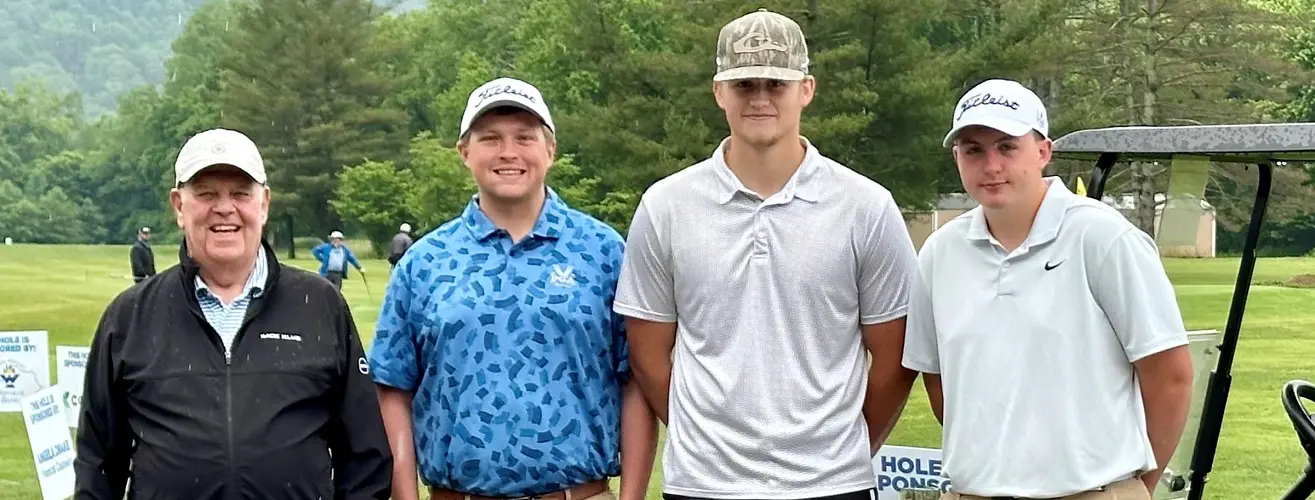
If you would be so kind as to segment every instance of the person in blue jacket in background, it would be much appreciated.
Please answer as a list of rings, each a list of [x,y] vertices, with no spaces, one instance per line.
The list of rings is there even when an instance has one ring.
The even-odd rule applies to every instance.
[[[343,234],[336,230],[330,233],[330,241],[318,245],[311,250],[312,254],[320,263],[319,274],[329,280],[337,289],[341,291],[342,281],[347,278],[347,263],[354,266],[363,273],[363,267],[349,248],[343,244]]]

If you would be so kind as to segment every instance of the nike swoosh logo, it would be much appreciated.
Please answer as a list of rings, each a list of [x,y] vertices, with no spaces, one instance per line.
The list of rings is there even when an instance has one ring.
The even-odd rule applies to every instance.
[[[1059,263],[1053,264],[1053,265],[1048,262],[1045,264],[1044,269],[1047,271],[1055,269],[1055,268],[1064,263],[1064,261],[1060,261]]]

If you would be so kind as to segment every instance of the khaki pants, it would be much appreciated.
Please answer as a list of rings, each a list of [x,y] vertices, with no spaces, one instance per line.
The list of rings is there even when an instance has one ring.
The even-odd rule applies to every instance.
[[[1144,483],[1138,477],[1113,483],[1097,491],[1084,492],[1066,496],[1053,500],[1152,500],[1152,496],[1146,488]],[[941,495],[941,500],[992,500],[996,498],[1010,498],[1008,497],[987,497],[949,492]],[[1017,500],[1026,500],[1021,498]]]

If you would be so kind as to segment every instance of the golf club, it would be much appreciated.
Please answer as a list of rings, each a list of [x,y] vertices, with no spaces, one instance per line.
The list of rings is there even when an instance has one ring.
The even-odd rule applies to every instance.
[[[372,302],[374,301],[368,282],[364,273],[361,269],[358,268],[358,272],[361,277],[366,290],[368,299]]]

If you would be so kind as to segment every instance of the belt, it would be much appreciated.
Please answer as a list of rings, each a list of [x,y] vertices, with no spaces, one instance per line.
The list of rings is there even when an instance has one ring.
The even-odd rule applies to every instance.
[[[1141,479],[1131,478],[1117,481],[1105,486],[1086,491],[1060,497],[1056,497],[1045,499],[1009,496],[984,496],[963,494],[959,497],[965,500],[1060,500],[1077,497],[1083,495],[1095,492],[1103,492],[1112,490],[1123,487],[1131,487],[1128,485],[1136,485],[1144,489]]]
[[[430,500],[581,500],[604,493],[610,489],[609,483],[605,480],[595,480],[572,488],[540,494],[509,498],[480,496],[432,487],[429,488]]]

